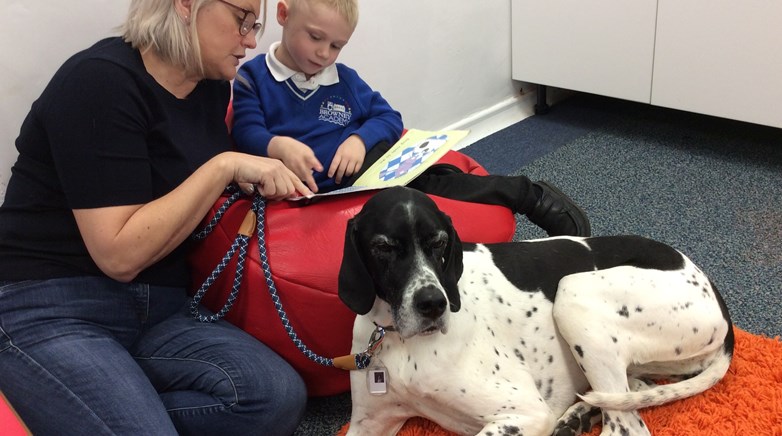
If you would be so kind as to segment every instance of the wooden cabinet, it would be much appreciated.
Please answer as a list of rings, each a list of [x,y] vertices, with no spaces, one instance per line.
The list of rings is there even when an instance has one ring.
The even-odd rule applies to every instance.
[[[516,80],[597,94],[778,127],[782,127],[782,110],[777,109],[782,97],[782,2],[771,0],[744,0],[740,2],[722,0],[511,0],[512,30],[512,77]]]

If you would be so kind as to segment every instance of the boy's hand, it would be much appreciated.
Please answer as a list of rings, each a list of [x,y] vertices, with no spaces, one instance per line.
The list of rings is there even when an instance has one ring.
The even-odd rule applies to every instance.
[[[312,192],[317,192],[318,188],[313,176],[313,171],[319,172],[323,171],[323,167],[316,157],[312,149],[305,144],[291,137],[277,136],[272,139],[268,145],[267,152],[269,157],[281,160],[284,164],[306,184]]]
[[[366,148],[362,139],[357,135],[351,135],[338,148],[328,172],[329,178],[334,177],[337,184],[342,182],[343,177],[348,177],[358,172],[362,165],[366,154]]]

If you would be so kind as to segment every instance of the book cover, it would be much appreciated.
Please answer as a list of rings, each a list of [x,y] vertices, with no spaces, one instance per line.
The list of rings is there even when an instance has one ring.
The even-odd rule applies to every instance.
[[[311,197],[298,197],[291,200],[331,196],[360,191],[406,185],[437,161],[449,150],[470,132],[466,130],[436,131],[427,131],[415,129],[409,129],[406,133],[351,186],[324,193],[318,193]]]

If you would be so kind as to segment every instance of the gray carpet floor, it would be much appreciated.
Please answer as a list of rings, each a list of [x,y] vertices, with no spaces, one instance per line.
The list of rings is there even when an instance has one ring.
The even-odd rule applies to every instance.
[[[549,115],[531,117],[464,149],[491,173],[528,175],[532,180],[547,179],[565,192],[588,213],[594,235],[637,234],[651,237],[670,244],[687,254],[709,274],[725,297],[735,323],[749,332],[774,336],[782,334],[782,155],[782,130],[607,98],[581,94],[553,107]],[[545,236],[541,231],[524,220],[520,220],[516,236],[521,239]],[[514,166],[508,162],[518,162],[510,143],[520,150],[515,154],[534,158]],[[501,152],[504,158],[491,157]]]
[[[594,235],[639,234],[668,243],[686,253],[709,274],[725,298],[735,324],[751,333],[777,336],[782,334],[782,151],[782,130],[585,94],[578,94],[552,107],[549,114],[531,117],[496,133],[462,150],[480,163],[492,174],[524,174],[534,180],[545,179],[562,189],[588,213]],[[334,435],[350,418],[350,397],[345,394],[332,397],[311,399],[307,414],[295,435]],[[522,218],[517,227],[515,239],[528,239],[546,235]]]

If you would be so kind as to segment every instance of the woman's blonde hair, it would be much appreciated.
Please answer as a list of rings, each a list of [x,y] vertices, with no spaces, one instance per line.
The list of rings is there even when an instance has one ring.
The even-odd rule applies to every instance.
[[[357,0],[285,0],[290,10],[295,10],[297,3],[302,2],[318,3],[323,4],[336,11],[344,18],[353,29],[357,26],[359,17],[359,12]]]
[[[138,50],[146,50],[154,48],[163,61],[183,68],[186,72],[203,75],[204,71],[196,24],[199,11],[204,6],[217,0],[193,0],[189,17],[183,18],[177,12],[175,5],[175,0],[131,0],[128,15],[125,22],[119,29],[125,41],[129,43]],[[261,0],[261,15],[260,20],[265,26],[266,18],[266,0]]]

